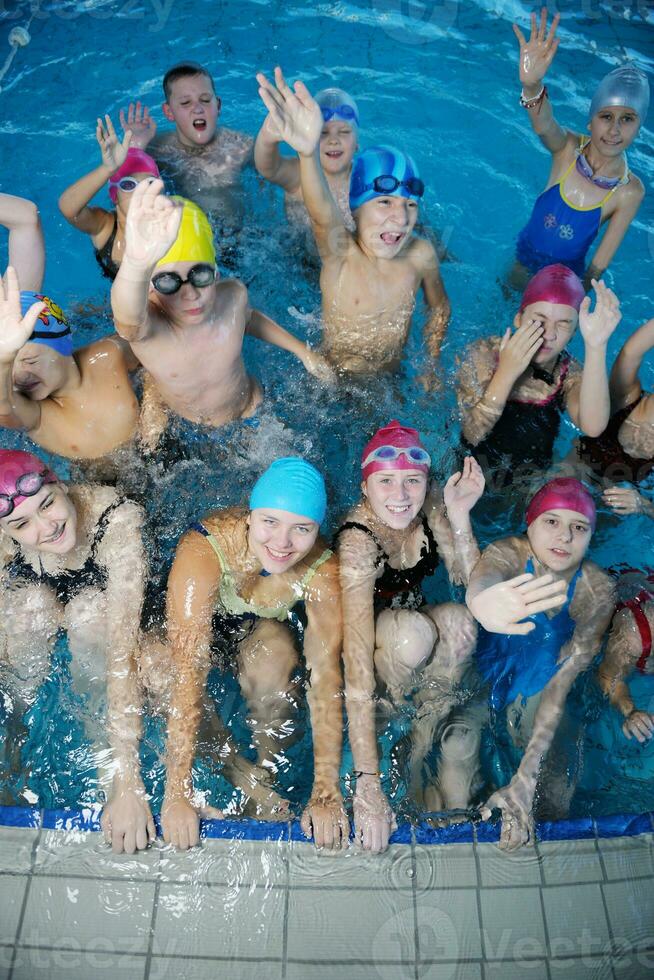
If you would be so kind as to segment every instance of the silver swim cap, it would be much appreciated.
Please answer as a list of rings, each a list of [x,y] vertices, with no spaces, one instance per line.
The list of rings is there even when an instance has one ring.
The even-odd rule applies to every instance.
[[[631,64],[626,64],[615,69],[606,75],[599,84],[593,96],[590,106],[589,115],[589,120],[603,108],[611,106],[624,106],[633,110],[638,114],[641,125],[645,121],[648,111],[650,94],[647,77],[643,71]]]
[[[356,129],[359,124],[359,114],[356,102],[346,91],[336,87],[331,87],[322,90],[316,94],[315,99],[322,111],[325,121],[335,118],[343,120]]]

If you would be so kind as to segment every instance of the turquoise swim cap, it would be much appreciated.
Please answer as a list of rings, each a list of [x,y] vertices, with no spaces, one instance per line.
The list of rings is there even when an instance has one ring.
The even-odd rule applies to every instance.
[[[419,176],[418,170],[412,158],[394,147],[385,145],[370,148],[357,155],[354,160],[350,182],[349,201],[351,212],[375,197],[398,196],[417,199],[423,196],[425,186]]]
[[[327,502],[325,484],[322,474],[312,465],[300,457],[286,457],[275,460],[259,478],[252,489],[249,500],[249,509],[269,508],[282,510],[308,518],[320,525],[325,518]]]

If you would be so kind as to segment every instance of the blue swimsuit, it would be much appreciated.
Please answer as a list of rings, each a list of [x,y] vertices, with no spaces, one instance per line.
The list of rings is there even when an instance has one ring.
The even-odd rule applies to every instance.
[[[575,206],[566,199],[563,189],[567,178],[576,165],[576,157],[559,181],[540,194],[536,201],[529,221],[518,236],[516,254],[518,261],[534,274],[546,265],[561,263],[572,269],[580,278],[584,277],[586,254],[600,228],[603,205],[608,201],[620,184],[609,190],[600,203],[584,208]],[[578,153],[582,153],[586,143],[581,136]],[[622,183],[628,175],[628,166],[625,160],[625,173]]]
[[[566,602],[552,619],[544,611],[528,617],[535,625],[535,629],[525,635],[502,634],[490,633],[480,628],[476,657],[477,667],[482,677],[490,686],[489,700],[492,708],[498,711],[512,703],[520,696],[525,699],[542,691],[563,663],[558,661],[561,649],[572,637],[576,624],[568,612],[581,571],[580,567],[568,585]],[[529,559],[525,568],[526,573],[534,573],[533,561]]]

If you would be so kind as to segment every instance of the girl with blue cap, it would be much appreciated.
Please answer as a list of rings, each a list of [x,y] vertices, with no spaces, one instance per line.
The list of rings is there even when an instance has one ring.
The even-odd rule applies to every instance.
[[[337,559],[318,536],[328,505],[323,477],[309,462],[295,456],[276,460],[261,476],[251,491],[248,508],[231,508],[213,512],[191,528],[180,540],[168,583],[168,632],[174,675],[169,718],[167,753],[167,781],[162,816],[164,839],[183,849],[199,842],[199,816],[193,804],[192,766],[207,676],[211,667],[235,671],[248,706],[252,738],[257,750],[257,764],[253,766],[238,756],[229,742],[221,751],[225,762],[223,774],[241,788],[257,816],[273,820],[288,812],[288,802],[275,793],[271,778],[294,730],[293,717],[298,685],[292,680],[299,664],[293,631],[288,627],[298,620],[293,608],[303,602],[307,619],[303,648],[310,683],[307,694],[311,717],[315,765],[312,795],[302,817],[302,828],[320,846],[339,848],[350,832],[338,783],[342,733],[340,654],[343,640]],[[216,724],[213,704],[209,708]]]
[[[424,337],[430,354],[437,357],[451,312],[440,274],[438,258],[431,242],[413,236],[424,185],[411,158],[393,147],[381,146],[366,151],[354,160],[350,184],[349,201],[356,230],[350,232],[333,197],[317,152],[324,124],[323,110],[301,81],[290,88],[279,68],[275,68],[275,85],[258,73],[259,92],[278,135],[298,153],[302,192],[322,262],[323,351],[336,368],[365,375],[397,367],[406,341],[418,291],[422,288],[429,310]]]
[[[322,113],[323,122],[319,145],[320,161],[329,189],[340,212],[344,223],[351,232],[355,227],[349,204],[349,192],[353,158],[358,149],[359,113],[355,100],[344,90],[336,87],[331,87],[318,92],[315,99]],[[283,139],[270,112],[264,122],[255,142],[254,160],[257,170],[264,178],[284,189],[287,214],[290,220],[309,226],[310,220],[304,203],[300,175],[300,163],[297,157],[282,157],[278,149]]]
[[[588,284],[592,278],[599,280],[611,262],[644,196],[644,185],[629,169],[626,153],[646,119],[649,103],[649,86],[646,75],[633,64],[623,65],[608,73],[601,81],[591,101],[588,120],[589,137],[563,128],[555,119],[544,79],[560,42],[555,33],[561,16],[556,15],[547,32],[547,9],[543,8],[539,23],[535,14],[531,14],[531,34],[528,42],[517,26],[512,26],[520,45],[520,80],[523,86],[520,104],[527,110],[532,128],[552,155],[552,165],[546,189],[537,199],[529,221],[518,236],[514,277],[517,285],[523,286],[527,276],[547,265],[560,262],[568,266]],[[608,226],[587,270],[585,257],[601,226],[607,222]]]

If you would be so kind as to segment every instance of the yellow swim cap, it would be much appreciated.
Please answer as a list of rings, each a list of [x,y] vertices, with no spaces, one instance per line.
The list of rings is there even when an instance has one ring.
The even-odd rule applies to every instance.
[[[157,267],[165,264],[188,261],[215,264],[216,256],[213,240],[213,233],[208,220],[201,208],[192,201],[175,195],[172,200],[183,205],[182,219],[176,240],[168,251],[157,263]]]

